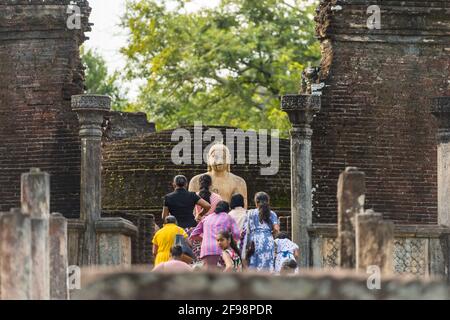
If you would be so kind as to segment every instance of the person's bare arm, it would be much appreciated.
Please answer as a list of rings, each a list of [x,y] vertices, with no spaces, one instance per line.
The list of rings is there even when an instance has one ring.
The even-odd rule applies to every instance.
[[[299,256],[299,249],[295,249],[297,250],[294,250],[294,257],[297,259]]]
[[[164,206],[162,212],[162,220],[164,221],[166,217],[170,215],[168,207]]]
[[[191,242],[192,241],[202,241],[202,237],[199,235],[196,235],[192,236],[189,238]]]
[[[152,249],[154,257],[155,256],[156,256],[158,252],[158,246],[155,244],[153,244],[153,249]]]
[[[200,221],[198,225],[193,229],[189,238],[192,241],[200,241],[202,240],[203,228],[203,221]]]
[[[200,199],[197,203],[202,209],[202,211],[197,215],[196,220],[199,221],[203,216],[207,214],[207,212],[211,209],[211,205],[205,200],[204,199]]]
[[[222,257],[225,263],[225,268],[223,272],[229,272],[233,271],[233,262],[229,254],[224,251],[222,253]]]
[[[280,231],[280,227],[279,224],[274,224],[273,227],[273,236],[276,237]]]

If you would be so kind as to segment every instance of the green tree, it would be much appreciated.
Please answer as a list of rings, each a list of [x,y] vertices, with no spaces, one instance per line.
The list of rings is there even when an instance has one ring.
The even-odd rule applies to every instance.
[[[128,3],[123,25],[130,30],[129,43],[121,50],[127,57],[127,78],[146,78],[146,84],[141,89],[137,108],[145,110],[160,129],[189,124],[201,119],[205,124],[237,126],[244,129],[275,128],[286,130],[290,127],[287,117],[280,109],[280,95],[298,92],[301,72],[309,64],[316,64],[320,56],[320,48],[314,36],[313,7],[304,0],[222,0],[218,7],[188,13],[183,8],[186,1],[178,0],[176,9],[167,9],[168,0],[135,0]]]
[[[115,110],[122,111],[130,108],[129,104],[121,91],[119,87],[119,72],[114,72],[111,76],[108,72],[106,62],[102,56],[93,50],[90,49],[86,51],[81,47],[81,55],[82,61],[85,67],[85,79],[86,93],[107,95],[111,97],[112,101],[112,109]]]

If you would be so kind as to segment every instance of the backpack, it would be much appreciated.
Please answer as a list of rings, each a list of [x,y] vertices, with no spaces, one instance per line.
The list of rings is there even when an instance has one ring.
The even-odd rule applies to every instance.
[[[191,264],[194,260],[194,254],[191,248],[185,238],[184,238],[183,234],[176,234],[175,239],[174,246],[177,245],[181,246],[183,254],[182,255],[181,260],[187,264]]]

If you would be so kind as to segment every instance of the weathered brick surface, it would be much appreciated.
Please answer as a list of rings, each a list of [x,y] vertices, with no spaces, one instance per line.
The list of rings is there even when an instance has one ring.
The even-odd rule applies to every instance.
[[[38,167],[51,174],[51,211],[58,211],[69,217],[78,216],[79,212],[80,160],[80,145],[78,135],[78,122],[70,107],[70,96],[83,92],[83,71],[79,56],[79,47],[85,39],[84,34],[89,28],[87,22],[90,9],[86,0],[74,1],[82,8],[82,30],[68,30],[66,26],[68,0],[33,1],[23,0],[14,1],[0,0],[0,210],[7,210],[11,207],[18,207],[20,199],[20,175],[31,167]]]
[[[123,112],[113,111],[105,117],[105,121],[103,126],[104,132],[103,141],[111,141],[124,139],[129,138],[136,136],[154,132],[156,131],[154,123],[148,122],[146,113],[141,112]]]
[[[323,91],[322,110],[313,123],[313,183],[315,187],[313,220],[317,222],[336,223],[336,182],[340,173],[347,166],[356,166],[366,173],[367,196],[366,207],[383,213],[385,218],[403,224],[437,224],[437,199],[436,124],[430,113],[430,98],[450,94],[450,1],[346,1],[326,0],[320,6],[317,31],[323,46],[322,77],[327,86]],[[368,6],[376,4],[381,6],[381,30],[369,30],[366,25]],[[334,5],[340,5],[343,10],[331,11]]]

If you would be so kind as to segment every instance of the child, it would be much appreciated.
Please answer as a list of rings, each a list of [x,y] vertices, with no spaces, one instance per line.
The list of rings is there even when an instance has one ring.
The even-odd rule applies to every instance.
[[[299,249],[298,245],[291,241],[288,235],[284,232],[280,232],[275,240],[276,253],[275,260],[275,272],[279,274],[282,268],[283,262],[291,260],[295,261],[299,254]]]
[[[235,241],[231,232],[226,231],[222,231],[218,233],[216,238],[218,245],[222,250],[222,254],[219,263],[219,267],[224,268],[224,272],[242,272],[242,261],[240,256],[240,252]]]
[[[291,259],[287,260],[285,260],[282,265],[280,274],[283,275],[288,275],[297,273],[297,268],[298,266],[296,261]]]

